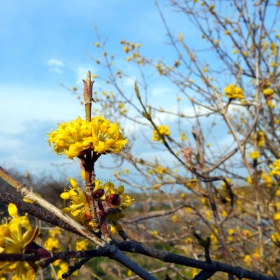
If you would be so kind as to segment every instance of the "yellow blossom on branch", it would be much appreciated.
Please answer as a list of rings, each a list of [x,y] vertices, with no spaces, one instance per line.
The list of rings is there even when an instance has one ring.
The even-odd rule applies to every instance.
[[[246,179],[249,185],[252,186],[253,184],[253,179],[251,177],[247,177]]]
[[[250,258],[250,254],[249,256],[248,254],[244,256],[244,262],[248,265],[250,265],[252,261],[251,256]]]
[[[38,230],[31,226],[27,215],[23,216],[18,216],[18,210],[15,204],[10,203],[8,207],[8,212],[12,219],[7,223],[0,225],[0,254],[22,254],[26,248],[34,239],[38,235]],[[15,278],[25,280],[31,280],[35,279],[35,272],[32,268],[27,262],[22,261],[0,261],[0,271],[13,272]]]
[[[174,223],[178,222],[178,219],[176,215],[174,215],[172,216],[172,220]]]
[[[181,135],[180,139],[182,140],[180,141],[185,141],[187,139],[184,132],[182,132]]]
[[[271,170],[269,173],[270,176],[279,176],[280,178],[280,159],[275,160],[273,163],[274,164],[270,166]]]
[[[78,251],[82,251],[87,250],[88,245],[88,243],[89,245],[88,240],[84,239],[85,240],[76,241],[76,250]]]
[[[272,95],[274,92],[274,90],[270,88],[267,88],[263,90],[263,94],[266,96]]]
[[[244,97],[243,90],[239,87],[237,87],[233,84],[229,84],[228,86],[224,88],[224,90],[226,94],[227,97],[231,99],[243,99]]]
[[[70,160],[78,156],[88,149],[92,150],[98,154],[119,153],[127,142],[124,136],[120,131],[118,124],[112,123],[108,120],[100,116],[92,118],[91,122],[87,122],[79,117],[75,120],[73,120],[68,123],[63,123],[59,124],[58,129],[52,132],[47,134],[49,138],[48,141],[50,146],[53,144],[54,151],[58,154],[65,154]]]
[[[280,243],[280,234],[278,232],[274,232],[271,236],[272,241],[276,243],[276,242],[279,243]]]
[[[56,238],[52,237],[49,237],[44,243],[44,247],[49,251],[53,252],[60,251],[61,249],[60,241]]]
[[[161,125],[157,127],[158,130],[160,134],[159,136],[158,132],[155,130],[153,130],[153,135],[152,140],[155,141],[159,141],[161,140],[161,136],[160,135],[162,135],[169,136],[170,134],[169,128],[168,125],[162,126],[164,125]]]
[[[260,147],[264,145],[265,143],[265,135],[263,131],[258,131],[257,134],[257,145]]]
[[[271,187],[271,186],[273,182],[273,181],[272,177],[267,174],[267,173],[263,171],[261,175],[261,178],[267,187]]]
[[[278,213],[275,213],[273,217],[275,221],[276,219],[277,221],[280,220],[280,212],[276,212]]]
[[[255,160],[256,159],[260,157],[260,155],[258,151],[254,150],[255,151],[252,151],[249,155],[251,158]]]

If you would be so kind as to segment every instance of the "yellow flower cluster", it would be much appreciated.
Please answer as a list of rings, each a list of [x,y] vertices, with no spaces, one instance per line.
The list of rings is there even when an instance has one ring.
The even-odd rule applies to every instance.
[[[80,118],[73,120],[68,123],[60,123],[57,130],[47,134],[49,138],[48,142],[50,146],[54,143],[54,151],[58,154],[66,154],[69,159],[79,156],[84,151],[89,148],[98,154],[115,153],[119,153],[127,142],[124,136],[120,131],[118,124],[112,123],[108,120],[100,116],[93,118],[90,123]]]
[[[87,250],[88,245],[88,243],[89,245],[88,240],[84,239],[85,240],[76,241],[76,250],[78,251],[82,251]]]
[[[273,95],[274,91],[271,87],[270,89],[271,84],[270,81],[266,81],[263,86],[263,93],[265,96],[269,96]]]
[[[222,186],[225,191],[226,189],[226,183],[225,182],[221,182],[221,186]],[[230,178],[226,178],[227,183],[230,184],[231,183],[231,179]]]
[[[118,224],[118,220],[126,216],[123,212],[134,200],[130,195],[124,193],[124,186],[122,185],[116,188],[112,182],[107,182],[103,185],[100,180],[95,180],[95,191],[102,190],[105,192],[99,199],[107,203],[110,207],[116,210],[111,213],[107,213],[106,218],[111,224],[111,232],[114,233],[121,230],[121,225]],[[61,198],[65,200],[70,200],[71,202],[70,206],[61,210],[66,213],[76,221],[90,229],[92,229],[94,225],[92,224],[91,219],[89,208],[85,192],[80,188],[79,188],[77,183],[74,179],[70,178],[70,190],[65,192],[61,193]],[[114,232],[115,228],[117,230]]]
[[[140,43],[134,44],[136,43],[131,43],[127,41],[119,41],[121,42],[119,43],[124,45],[123,50],[126,54],[130,53],[131,55],[131,57],[129,56],[126,57],[126,61],[128,62],[132,60],[130,59],[134,59],[139,65],[141,62],[142,66],[145,66],[145,59],[141,56],[139,52],[139,47],[140,49],[141,45]]]
[[[261,178],[267,187],[271,187],[271,186],[273,182],[273,181],[272,177],[265,172],[263,171],[261,175]]]
[[[32,227],[29,220],[27,216],[18,216],[18,210],[15,204],[10,203],[8,206],[8,212],[12,219],[7,223],[0,225],[0,253],[7,254],[22,254],[24,249],[28,246],[28,244],[34,240],[38,233],[35,228]],[[0,261],[0,272],[13,272],[13,279],[17,280],[31,280],[35,279],[35,271],[31,268],[27,262],[15,261],[14,262],[8,261]]]
[[[186,133],[182,132],[180,137],[181,141],[185,141],[187,139],[185,134]]]
[[[274,232],[271,236],[272,241],[276,243],[280,243],[280,234],[278,232]]]
[[[253,151],[248,155],[254,160],[255,160],[260,157],[260,155],[258,151],[255,150]]]
[[[70,217],[81,224],[90,229],[93,229],[93,225],[91,221],[91,215],[89,209],[89,204],[88,204],[85,192],[80,188],[79,188],[77,183],[74,179],[70,178],[70,190],[64,192],[60,195],[62,199],[71,201],[71,205],[68,207],[62,209],[62,211],[69,215]]]
[[[56,252],[61,250],[60,242],[57,238],[51,237],[49,237],[44,243],[44,248],[49,251],[52,252]]]
[[[280,178],[280,159],[278,159],[274,161],[272,165],[269,166],[271,169],[269,173],[270,176],[279,176]]]
[[[54,266],[59,268],[59,270],[57,272],[56,279],[61,280],[63,280],[62,275],[68,271],[69,264],[63,261],[59,260],[58,260],[53,263]],[[78,276],[79,270],[76,270],[73,274],[73,276]]]
[[[169,128],[168,125],[162,126],[164,125],[161,125],[157,127],[158,130],[160,134],[159,136],[158,132],[155,130],[153,130],[153,135],[152,140],[155,141],[159,141],[161,140],[161,136],[160,135],[162,135],[169,136],[170,134]]]
[[[244,97],[243,90],[239,87],[237,87],[233,84],[229,84],[228,86],[224,88],[224,90],[226,94],[227,97],[231,99],[243,99]]]
[[[257,134],[257,145],[260,147],[264,145],[265,143],[265,135],[263,131],[258,131]]]

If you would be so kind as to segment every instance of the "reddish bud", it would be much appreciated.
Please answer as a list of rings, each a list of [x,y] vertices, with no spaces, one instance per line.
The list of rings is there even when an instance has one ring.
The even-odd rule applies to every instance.
[[[121,203],[121,199],[119,195],[117,194],[111,194],[106,197],[106,202],[114,206],[119,206]]]
[[[103,189],[99,189],[94,191],[93,192],[93,196],[95,199],[99,199],[100,198],[104,195],[104,190]]]

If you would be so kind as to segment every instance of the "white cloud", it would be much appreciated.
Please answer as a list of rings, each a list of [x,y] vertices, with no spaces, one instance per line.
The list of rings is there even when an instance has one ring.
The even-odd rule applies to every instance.
[[[62,61],[55,59],[52,58],[48,60],[46,64],[49,67],[49,71],[55,73],[61,74],[63,73],[61,69],[61,67],[64,67],[64,63]]]
[[[52,58],[48,60],[47,63],[48,66],[59,66],[63,67],[64,65],[65,64],[61,61],[56,59],[52,59]]]

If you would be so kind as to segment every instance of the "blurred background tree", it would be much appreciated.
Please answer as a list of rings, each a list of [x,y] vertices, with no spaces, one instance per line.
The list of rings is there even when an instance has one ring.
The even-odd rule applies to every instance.
[[[115,174],[116,179],[142,192],[147,201],[146,209],[151,217],[157,216],[159,211],[171,209],[167,222],[175,224],[172,233],[165,223],[159,223],[160,231],[149,220],[142,229],[139,222],[127,225],[131,230],[147,232],[167,244],[172,236],[176,236],[175,246],[186,253],[196,255],[195,247],[189,246],[190,240],[177,237],[181,232],[180,227],[191,217],[197,224],[203,224],[203,230],[212,237],[212,248],[214,257],[230,264],[246,264],[252,269],[273,275],[277,268],[280,239],[279,223],[280,217],[280,191],[278,182],[280,165],[279,154],[279,45],[280,35],[276,28],[279,23],[279,1],[171,1],[170,8],[173,12],[185,14],[186,24],[178,32],[170,29],[169,24],[157,3],[156,4],[168,37],[167,45],[173,51],[173,55],[152,58],[142,54],[140,42],[130,42],[129,38],[121,39],[120,44],[124,52],[124,57],[116,57],[106,51],[106,41],[100,36],[97,25],[95,47],[99,50],[100,56],[90,54],[90,58],[99,66],[108,70],[105,76],[92,75],[95,80],[95,99],[102,107],[95,109],[95,113],[108,116],[118,120],[129,138],[129,143],[123,153],[114,156],[115,166],[119,170]],[[160,76],[163,86],[155,93],[150,90],[156,75]],[[192,36],[200,37],[200,42],[194,46]],[[196,203],[192,203],[187,198],[193,197]],[[72,89],[79,96],[78,89]]]

